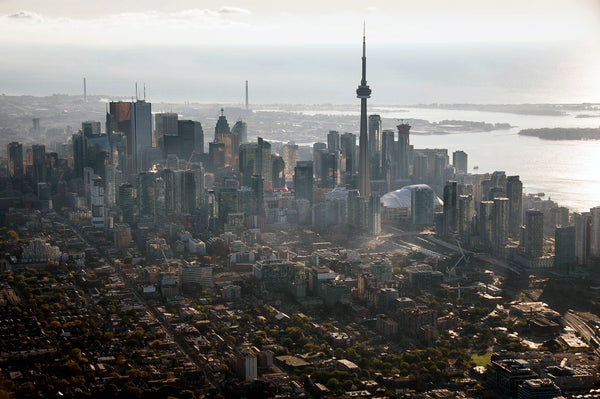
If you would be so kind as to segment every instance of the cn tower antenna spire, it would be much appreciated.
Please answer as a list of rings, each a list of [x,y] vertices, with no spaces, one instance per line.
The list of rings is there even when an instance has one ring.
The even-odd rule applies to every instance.
[[[362,87],[367,85],[366,78],[366,25],[364,21],[363,24],[363,44],[362,65],[362,78],[361,83]]]
[[[367,99],[370,98],[371,90],[367,84],[366,75],[366,43],[365,24],[363,24],[363,43],[362,66],[362,77],[361,82],[356,91],[357,96],[361,101],[360,135],[359,138],[359,192],[363,198],[371,198],[370,178],[368,148],[368,136],[367,103]]]

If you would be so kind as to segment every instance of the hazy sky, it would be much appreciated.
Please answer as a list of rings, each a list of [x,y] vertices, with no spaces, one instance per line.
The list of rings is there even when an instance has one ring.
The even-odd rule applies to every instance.
[[[158,43],[208,45],[240,43],[256,44],[333,43],[354,43],[362,20],[367,21],[369,37],[379,43],[418,42],[489,42],[538,41],[547,42],[600,39],[600,0],[434,0],[404,1],[308,0],[298,1],[276,0],[229,0],[224,3],[192,0],[132,0],[110,1],[74,0],[2,0],[0,4],[0,12],[3,16],[0,26],[0,41],[39,43],[77,43],[121,45]]]
[[[395,101],[399,89],[405,88],[403,99],[409,102],[445,101],[490,102],[542,101],[552,88],[561,90],[560,96],[547,101],[599,101],[593,94],[600,91],[600,0],[506,0],[336,1],[232,0],[221,3],[193,0],[123,0],[119,1],[75,0],[0,0],[0,50],[4,54],[0,66],[0,90],[10,94],[77,93],[80,89],[81,76],[88,76],[91,92],[107,94],[126,94],[135,80],[146,81],[156,97],[175,100],[180,92],[184,100],[237,101],[243,80],[250,79],[256,102],[344,102],[341,92],[358,83],[360,64],[355,50],[360,44],[363,20],[367,26],[369,81],[379,85],[373,96],[387,103]],[[501,93],[503,88],[513,90],[518,96]],[[507,70],[515,70],[516,76],[507,76]],[[404,86],[391,79],[405,79]]]

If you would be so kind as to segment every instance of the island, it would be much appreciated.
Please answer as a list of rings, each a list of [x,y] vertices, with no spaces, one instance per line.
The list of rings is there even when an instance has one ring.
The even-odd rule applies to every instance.
[[[533,136],[547,140],[600,140],[600,128],[540,128],[538,129],[525,129],[520,131],[519,135]]]

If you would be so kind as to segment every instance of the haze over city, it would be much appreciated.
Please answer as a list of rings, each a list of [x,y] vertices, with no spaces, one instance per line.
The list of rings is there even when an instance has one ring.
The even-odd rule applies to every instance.
[[[238,103],[243,102],[243,80],[251,81],[251,102],[259,103],[349,103],[347,88],[356,80],[354,61],[362,23],[366,20],[369,43],[369,69],[372,87],[378,87],[373,104],[452,103],[591,102],[598,101],[600,56],[597,50],[600,39],[600,4],[596,1],[434,1],[414,2],[379,1],[366,4],[356,1],[307,2],[247,1],[219,3],[183,1],[112,2],[100,5],[63,0],[50,2],[36,1],[4,1],[0,3],[0,51],[7,55],[0,66],[0,86],[5,94],[46,95],[56,93],[81,94],[81,77],[88,77],[88,93],[132,97],[133,81],[146,82],[149,98],[155,101],[192,101]]]

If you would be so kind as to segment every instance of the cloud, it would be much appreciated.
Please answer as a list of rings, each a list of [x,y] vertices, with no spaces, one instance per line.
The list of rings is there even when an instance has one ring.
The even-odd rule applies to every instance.
[[[15,20],[32,20],[39,21],[43,20],[43,17],[39,14],[24,10],[11,14],[5,16],[7,18]]]
[[[0,43],[7,42],[6,38],[18,38],[18,42],[49,43],[89,43],[114,45],[119,44],[188,44],[211,43],[211,32],[220,31],[220,41],[238,43],[241,36],[246,37],[259,30],[250,18],[251,11],[241,8],[224,6],[219,8],[195,8],[165,11],[149,10],[117,13],[86,17],[48,16],[25,10],[9,14],[0,15]]]
[[[246,9],[236,7],[226,6],[222,6],[217,12],[220,14],[240,14],[247,15],[251,14],[251,11]]]

